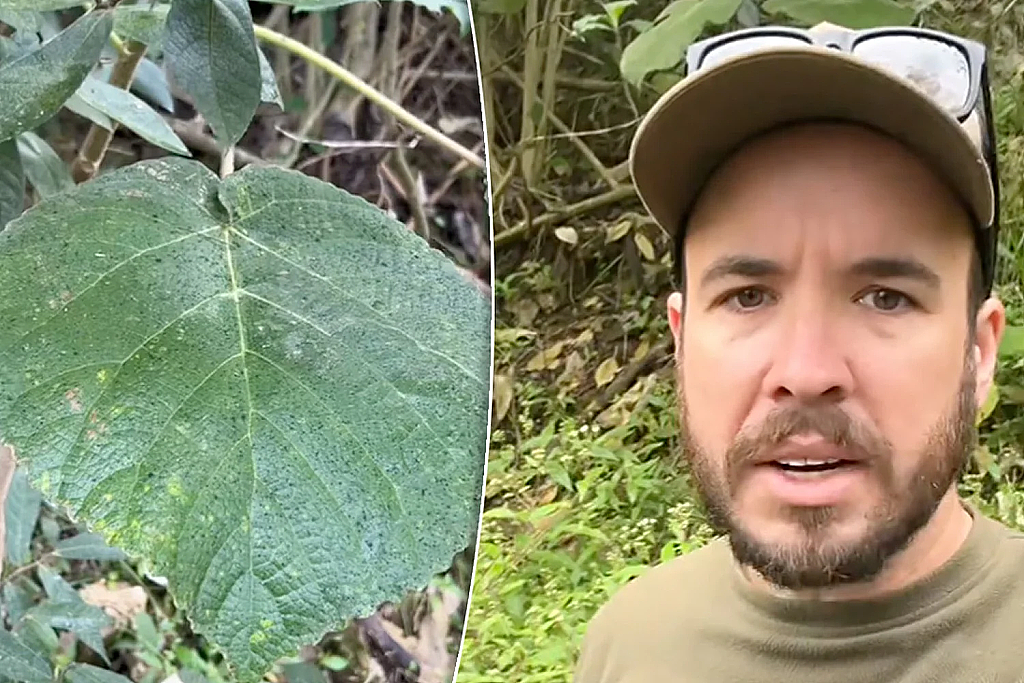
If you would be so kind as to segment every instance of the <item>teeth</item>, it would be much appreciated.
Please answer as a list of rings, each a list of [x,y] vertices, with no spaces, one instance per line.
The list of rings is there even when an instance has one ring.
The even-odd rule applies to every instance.
[[[778,462],[786,466],[799,467],[816,466],[836,464],[842,461],[838,459],[829,459],[825,460],[817,459],[793,459],[779,460]]]

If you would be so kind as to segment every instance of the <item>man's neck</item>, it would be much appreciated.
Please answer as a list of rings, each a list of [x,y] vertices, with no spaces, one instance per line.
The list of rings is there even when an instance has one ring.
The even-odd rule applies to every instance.
[[[752,583],[766,591],[785,597],[826,601],[857,600],[876,598],[898,591],[929,575],[950,560],[962,546],[972,527],[973,519],[964,507],[954,489],[944,497],[930,520],[916,535],[904,550],[891,558],[881,573],[871,582],[841,585],[820,589],[790,590],[777,588],[748,567],[741,568],[743,575]]]

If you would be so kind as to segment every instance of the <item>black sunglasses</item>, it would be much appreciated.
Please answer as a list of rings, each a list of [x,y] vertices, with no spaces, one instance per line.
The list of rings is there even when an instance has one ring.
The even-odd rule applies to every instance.
[[[993,224],[975,232],[987,288],[991,288],[994,278],[994,264],[999,224],[999,189],[997,157],[988,70],[986,46],[978,42],[930,29],[913,27],[882,27],[863,30],[819,29],[812,31],[780,26],[766,26],[740,30],[716,36],[691,44],[686,55],[686,75],[713,67],[732,57],[761,51],[805,45],[840,50],[918,85],[962,125],[972,114],[977,114],[982,132],[982,152],[988,167],[995,196],[995,208]],[[682,254],[683,230],[679,230],[676,246],[677,263]]]

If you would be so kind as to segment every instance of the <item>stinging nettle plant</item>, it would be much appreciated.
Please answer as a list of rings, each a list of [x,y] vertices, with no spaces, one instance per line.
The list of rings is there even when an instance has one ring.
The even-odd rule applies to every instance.
[[[171,594],[197,631],[222,651],[240,683],[258,681],[274,662],[349,620],[423,585],[473,540],[480,508],[489,401],[491,303],[448,258],[367,201],[304,174],[271,166],[233,167],[233,151],[262,103],[281,104],[274,77],[257,39],[284,46],[291,40],[254,24],[246,0],[100,1],[83,6],[81,0],[0,0],[0,443],[10,447],[18,461],[17,496],[40,495],[91,529],[60,553],[127,553],[153,574],[167,578]],[[123,682],[124,677],[86,665],[51,661],[55,630],[72,631],[91,649],[88,608],[60,577],[40,566],[40,578],[53,604],[7,611],[13,629],[0,628],[0,683]],[[146,52],[160,51],[171,81],[191,98],[225,152],[219,176],[195,159],[164,118],[128,88],[150,63]],[[70,171],[35,130],[65,108],[91,120],[92,126]],[[171,154],[98,174],[115,126],[124,127]],[[41,40],[42,11],[84,7],[78,18]],[[479,167],[483,162],[431,129],[420,132]],[[294,9],[318,10],[345,5],[345,1],[293,0]],[[428,9],[449,8],[466,21],[465,3],[423,1]],[[40,200],[25,212],[27,182]],[[112,66],[103,57],[114,46]]]

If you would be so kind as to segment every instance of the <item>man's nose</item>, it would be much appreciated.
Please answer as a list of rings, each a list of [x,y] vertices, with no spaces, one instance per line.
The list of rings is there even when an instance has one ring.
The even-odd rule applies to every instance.
[[[835,316],[829,314],[826,303],[818,306],[784,312],[781,327],[772,356],[772,365],[764,380],[766,392],[773,401],[782,402],[793,400],[812,403],[822,401],[839,402],[849,395],[852,389],[853,380],[848,361],[847,346],[842,340]]]

